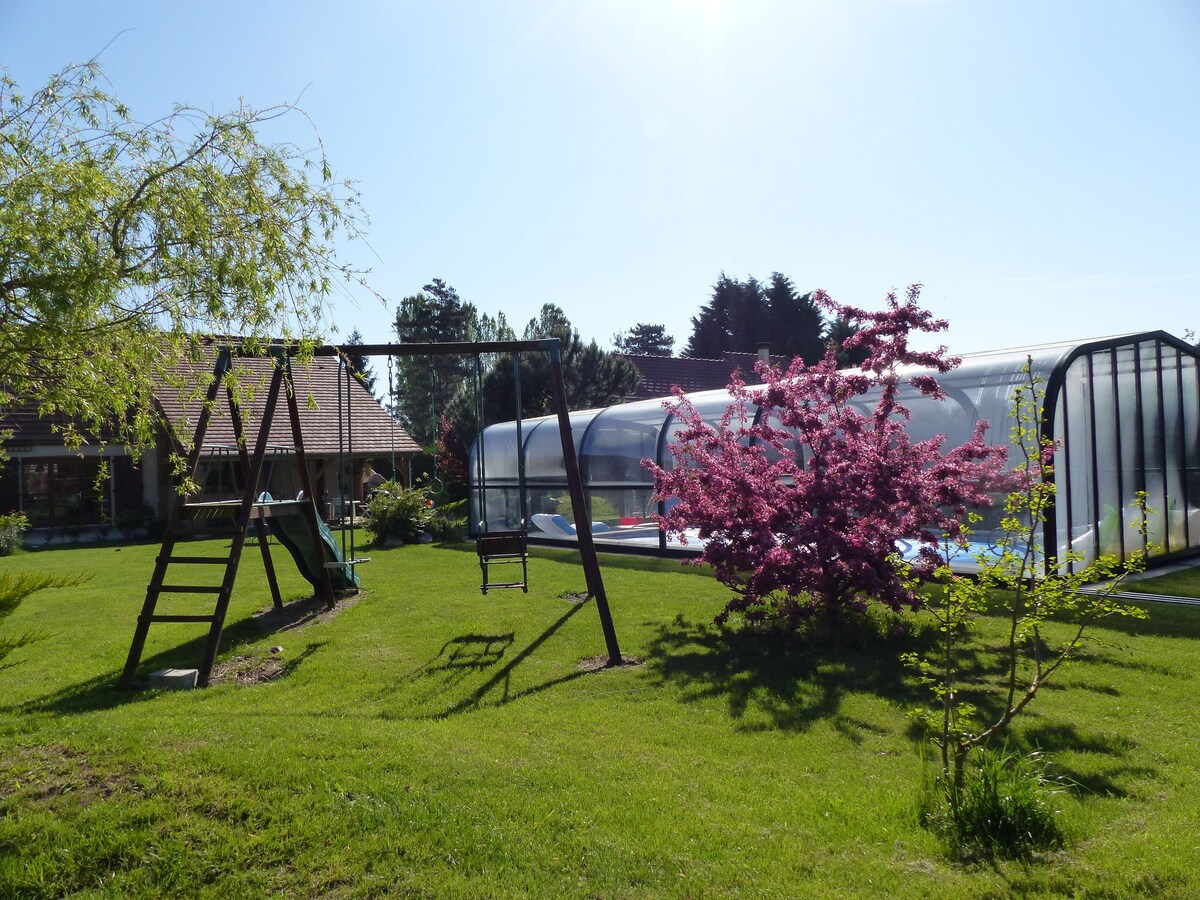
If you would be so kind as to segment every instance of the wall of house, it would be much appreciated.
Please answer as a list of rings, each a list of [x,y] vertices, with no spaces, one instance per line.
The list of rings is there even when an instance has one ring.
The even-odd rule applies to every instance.
[[[31,445],[26,448],[10,450],[10,457],[0,472],[0,511],[20,511],[26,515],[32,527],[89,526],[118,522],[122,513],[140,511],[145,501],[142,475],[121,448],[106,448],[103,453],[87,448],[81,453],[72,452],[61,446]],[[107,465],[106,477],[100,477],[103,465]]]

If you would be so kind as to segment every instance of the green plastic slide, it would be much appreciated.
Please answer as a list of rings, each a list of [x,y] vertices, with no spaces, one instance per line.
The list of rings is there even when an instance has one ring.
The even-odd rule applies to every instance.
[[[315,588],[319,588],[321,568],[327,563],[344,563],[338,543],[332,532],[316,513],[315,505],[312,510],[318,524],[322,548],[322,559],[316,560],[304,510],[300,507],[290,504],[271,511],[272,515],[266,519],[271,532],[293,557],[300,572]],[[333,589],[337,591],[358,590],[361,582],[350,566],[341,565],[327,568]],[[273,503],[273,497],[265,493],[258,498],[260,503]]]

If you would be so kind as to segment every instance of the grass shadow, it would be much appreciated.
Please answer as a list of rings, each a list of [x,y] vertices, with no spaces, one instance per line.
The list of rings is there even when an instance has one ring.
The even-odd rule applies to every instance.
[[[1071,793],[1081,796],[1102,796],[1120,798],[1129,797],[1131,792],[1117,779],[1133,777],[1159,777],[1156,768],[1143,764],[1127,762],[1130,757],[1145,757],[1138,753],[1139,743],[1131,737],[1085,732],[1073,723],[1042,723],[1026,729],[1014,738],[1014,745],[1024,752],[1039,750],[1053,759],[1055,772],[1063,776],[1065,785]],[[1061,762],[1063,752],[1083,753],[1107,758],[1102,765],[1087,772]]]
[[[151,656],[143,656],[138,668],[140,676],[131,690],[118,685],[124,669],[110,670],[79,683],[67,686],[39,697],[1,708],[5,712],[48,712],[61,715],[71,715],[108,709],[154,698],[160,692],[148,688],[147,673],[167,668],[197,668],[203,659],[208,636],[206,629],[195,637]],[[239,646],[261,639],[265,632],[262,617],[250,616],[227,625],[223,630],[217,660]],[[284,664],[285,673],[289,674],[305,659],[322,646],[324,642],[310,642],[304,652]],[[315,596],[295,601],[285,607],[284,616],[289,607],[295,605],[300,611],[319,601]],[[297,618],[306,614],[298,612]]]
[[[427,686],[423,696],[418,698],[418,705],[426,700],[437,700],[460,685],[472,676],[500,666],[488,679],[461,698],[437,712],[406,714],[384,712],[381,717],[392,719],[443,719],[487,706],[501,706],[544,691],[586,675],[588,671],[578,670],[518,689],[513,689],[513,676],[516,669],[557,632],[587,603],[570,605],[562,615],[506,662],[501,665],[516,636],[511,632],[496,635],[472,634],[461,635],[446,641],[434,657],[408,675],[401,678],[381,694],[396,693],[402,683],[425,682]]]
[[[647,665],[649,677],[664,686],[677,687],[685,701],[719,698],[725,701],[729,713],[742,729],[800,731],[823,719],[854,740],[875,727],[842,714],[842,701],[850,694],[867,692],[907,706],[920,700],[920,691],[899,656],[929,643],[935,638],[929,629],[902,634],[869,622],[839,631],[822,628],[810,634],[769,633],[688,623],[681,615],[659,627],[649,646]]]

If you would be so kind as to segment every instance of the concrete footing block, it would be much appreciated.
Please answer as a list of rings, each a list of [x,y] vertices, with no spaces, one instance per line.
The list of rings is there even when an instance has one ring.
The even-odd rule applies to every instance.
[[[153,672],[149,676],[150,687],[154,688],[174,690],[189,690],[196,688],[198,677],[198,669],[187,669],[169,668]]]

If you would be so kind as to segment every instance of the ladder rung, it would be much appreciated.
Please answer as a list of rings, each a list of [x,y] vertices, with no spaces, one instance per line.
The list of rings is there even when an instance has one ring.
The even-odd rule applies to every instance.
[[[173,622],[177,623],[192,622],[203,622],[212,623],[218,618],[214,615],[151,615],[147,620],[151,622]]]
[[[204,586],[182,585],[163,585],[158,590],[163,593],[186,593],[209,594],[219,594],[222,590],[222,586]]]
[[[176,556],[171,557],[158,557],[158,562],[163,563],[194,564],[215,564],[226,565],[229,561],[228,557],[177,556]]]

